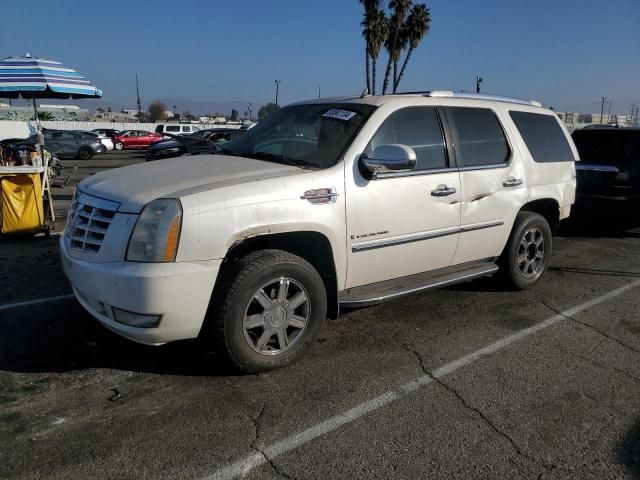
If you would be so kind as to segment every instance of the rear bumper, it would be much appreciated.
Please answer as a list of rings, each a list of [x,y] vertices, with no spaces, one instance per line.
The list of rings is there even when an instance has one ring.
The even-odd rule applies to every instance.
[[[200,332],[220,265],[222,260],[214,260],[199,262],[151,263],[118,262],[96,263],[79,260],[71,257],[64,236],[61,236],[60,247],[63,269],[73,288],[74,293],[80,304],[105,327],[131,340],[148,345],[157,345],[173,341],[197,337]],[[112,307],[135,313],[161,316],[158,326],[150,328],[133,327],[115,321]]]

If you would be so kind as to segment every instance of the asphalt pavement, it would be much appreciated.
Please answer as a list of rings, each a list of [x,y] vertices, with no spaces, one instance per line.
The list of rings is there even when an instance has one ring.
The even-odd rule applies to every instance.
[[[549,272],[538,286],[527,292],[506,291],[492,277],[344,314],[337,320],[327,321],[317,344],[302,360],[284,369],[259,375],[238,375],[228,369],[215,353],[207,353],[193,340],[159,347],[148,347],[128,342],[100,327],[69,295],[70,289],[62,273],[57,252],[58,238],[0,242],[0,383],[0,477],[26,479],[132,479],[295,478],[299,479],[406,478],[640,478],[640,215],[636,210],[615,216],[608,212],[585,212],[560,231]],[[75,178],[114,162],[130,163],[141,160],[120,154],[73,164]]]

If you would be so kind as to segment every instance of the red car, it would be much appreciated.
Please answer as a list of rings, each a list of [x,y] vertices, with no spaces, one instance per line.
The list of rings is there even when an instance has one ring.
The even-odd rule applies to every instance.
[[[139,130],[127,130],[117,133],[113,138],[114,148],[117,150],[141,148],[147,148],[150,144],[162,140],[162,136],[156,133]]]

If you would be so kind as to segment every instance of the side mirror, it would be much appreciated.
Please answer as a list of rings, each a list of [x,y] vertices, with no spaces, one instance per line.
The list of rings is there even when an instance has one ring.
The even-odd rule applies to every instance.
[[[373,150],[371,157],[364,155],[360,156],[360,164],[366,176],[372,179],[376,178],[381,174],[410,171],[414,169],[416,165],[416,153],[411,147],[399,144],[389,144],[387,145],[380,145]]]

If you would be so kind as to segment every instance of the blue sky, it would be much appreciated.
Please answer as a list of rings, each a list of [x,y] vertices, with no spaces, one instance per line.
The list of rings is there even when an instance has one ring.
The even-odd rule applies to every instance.
[[[273,99],[275,78],[281,80],[280,104],[317,96],[318,83],[324,96],[361,92],[364,85],[364,47],[359,24],[362,12],[358,0],[348,0],[136,1],[83,2],[71,0],[31,0],[28,9],[23,2],[5,0],[2,10],[5,21],[0,31],[0,57],[29,53],[59,60],[79,70],[104,91],[106,102],[118,106],[135,104],[135,73],[139,74],[145,104],[159,97],[215,102],[264,103]],[[558,108],[598,101],[602,95],[615,100],[640,98],[640,0],[427,0],[432,12],[432,29],[412,58],[400,89],[473,89],[476,72],[484,78],[483,91],[537,99]]]

